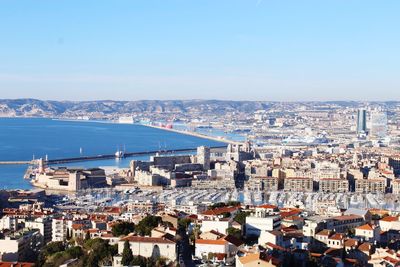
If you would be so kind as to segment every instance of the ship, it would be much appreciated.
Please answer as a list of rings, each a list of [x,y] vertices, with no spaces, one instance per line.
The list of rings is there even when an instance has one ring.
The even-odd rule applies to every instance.
[[[290,135],[290,136],[285,139],[282,140],[282,145],[293,146],[309,146],[316,145],[325,144],[329,143],[329,141],[324,134],[321,134],[317,136],[307,136],[303,137]]]

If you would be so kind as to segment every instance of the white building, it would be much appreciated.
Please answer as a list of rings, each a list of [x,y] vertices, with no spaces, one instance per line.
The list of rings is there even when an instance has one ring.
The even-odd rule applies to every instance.
[[[262,231],[268,231],[279,230],[281,227],[281,221],[280,216],[272,215],[270,215],[266,213],[261,209],[260,209],[250,216],[246,217],[245,230],[245,232],[246,236],[250,236],[259,237]]]
[[[127,236],[121,239],[118,243],[118,252],[121,256],[123,251],[125,241],[129,242],[131,250],[135,256],[140,256],[148,258],[152,257],[156,259],[161,257],[165,258],[170,261],[175,261],[177,257],[176,248],[176,243],[173,241],[163,237],[156,238],[154,237]],[[115,259],[117,266],[120,266],[120,261],[118,264],[118,256]]]
[[[67,238],[67,233],[68,229],[67,220],[66,220],[63,218],[54,218],[52,221],[52,240],[53,242],[60,241],[65,241]]]
[[[25,261],[28,259],[44,245],[42,241],[42,237],[38,230],[19,230],[21,231],[13,232],[8,234],[2,239],[0,239],[0,255],[2,256],[1,261],[13,262],[20,261]]]

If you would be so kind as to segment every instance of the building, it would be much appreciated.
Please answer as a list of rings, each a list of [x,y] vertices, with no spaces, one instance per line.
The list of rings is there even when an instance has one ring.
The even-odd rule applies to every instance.
[[[313,190],[313,180],[312,178],[300,177],[294,177],[290,178],[285,178],[284,181],[284,191],[301,192],[312,192]]]
[[[204,172],[210,169],[210,149],[209,147],[201,146],[197,148],[197,163],[202,164]]]
[[[266,191],[268,192],[273,191],[277,191],[279,188],[279,178],[273,177],[267,177],[253,176],[247,181],[246,181],[245,185],[249,191]]]
[[[356,129],[358,134],[363,134],[367,132],[367,119],[366,110],[364,109],[359,109],[357,112],[357,129]]]
[[[376,110],[371,112],[370,117],[370,130],[369,134],[370,136],[378,139],[382,139],[386,137],[388,129],[387,125],[388,121],[387,120],[387,116],[386,112]]]
[[[129,242],[131,250],[135,256],[140,256],[148,258],[152,257],[156,259],[162,257],[168,260],[173,262],[177,259],[176,242],[164,237],[157,237],[159,238],[151,237],[127,236],[123,238],[118,242],[118,252],[121,256],[123,252],[125,240]]]
[[[52,221],[50,217],[39,217],[34,219],[25,221],[25,228],[30,229],[38,229],[43,238],[44,243],[49,243],[52,239]]]
[[[68,229],[67,220],[66,220],[63,218],[53,218],[52,223],[52,240],[53,242],[60,241],[65,241],[67,238],[67,233]]]
[[[256,252],[258,253],[250,253],[246,255],[241,256],[237,256],[236,259],[235,266],[238,267],[274,267],[281,266],[281,264],[279,260],[270,256],[261,254],[261,253]]]
[[[245,228],[245,235],[248,237],[259,237],[263,231],[268,231],[279,230],[281,227],[281,217],[269,212],[263,208],[256,208],[256,212],[246,217]]]
[[[386,179],[384,178],[378,178],[374,179],[361,179],[355,180],[355,192],[358,193],[380,193],[384,194],[386,191]]]
[[[355,228],[366,223],[363,217],[358,215],[341,215],[343,216],[338,216],[330,218],[327,222],[327,229],[329,230],[333,230],[336,232],[341,233],[345,233],[347,230]]]
[[[372,243],[376,241],[380,241],[380,238],[381,230],[379,226],[369,224],[365,224],[355,228],[355,236],[360,237],[362,237],[364,240],[372,242]]]
[[[39,250],[44,244],[42,240],[42,236],[38,230],[32,230],[22,229],[22,230],[10,232],[6,233],[3,238],[0,239],[0,255],[2,256],[1,260],[4,261],[14,262],[19,261],[26,261],[32,258]]]
[[[400,179],[393,179],[391,183],[392,185],[392,193],[397,195],[400,194]]]
[[[105,171],[99,168],[85,169],[69,169],[61,167],[56,169],[51,169],[43,173],[39,173],[32,181],[32,185],[42,188],[54,190],[69,191],[77,191],[82,189],[99,187],[103,187],[107,185]]]
[[[242,241],[238,240],[232,236],[228,235],[217,239],[195,239],[195,256],[199,258],[204,258],[209,259],[209,255],[213,257],[215,261],[224,262],[228,264],[233,264],[235,261],[235,256],[237,252],[239,247],[242,245]]]
[[[323,192],[327,192],[340,193],[338,192],[344,193],[349,191],[349,183],[347,180],[338,178],[324,178],[319,180],[319,191]]]

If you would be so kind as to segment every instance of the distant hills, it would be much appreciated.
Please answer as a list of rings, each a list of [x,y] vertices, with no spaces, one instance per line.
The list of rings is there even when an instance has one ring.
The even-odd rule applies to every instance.
[[[150,113],[156,114],[165,113],[170,113],[203,114],[225,114],[229,112],[239,112],[250,113],[262,109],[267,109],[282,105],[282,103],[276,102],[254,101],[235,101],[213,100],[151,100],[129,101],[113,101],[109,100],[99,101],[52,101],[32,99],[0,99],[0,116],[7,117],[71,117],[82,116],[109,117],[116,116],[120,114],[127,114]],[[334,102],[302,102],[313,107],[314,104],[321,105],[321,103],[327,103],[338,106],[354,106],[360,104],[356,102],[340,101]],[[297,105],[300,103],[285,103],[288,107]],[[384,102],[388,105],[394,104],[394,102]]]
[[[100,115],[132,114],[137,113],[210,113],[218,114],[231,111],[242,112],[251,112],[260,109],[266,109],[271,105],[266,102],[238,101],[206,100],[165,100],[167,101],[155,100],[127,101],[112,101],[108,100],[100,101],[52,101],[32,99],[0,99],[0,116],[14,117],[15,116],[40,117],[62,117],[91,115],[95,114]]]

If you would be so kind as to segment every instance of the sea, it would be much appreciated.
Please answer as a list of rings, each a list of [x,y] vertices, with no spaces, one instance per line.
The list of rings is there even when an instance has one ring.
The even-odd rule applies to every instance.
[[[123,124],[93,121],[71,121],[40,118],[0,118],[0,161],[27,161],[40,158],[57,159],[62,158],[108,154],[113,154],[118,150],[123,150],[130,152],[169,150],[188,148],[195,148],[202,145],[207,146],[220,146],[225,144],[216,141],[149,127],[137,124]],[[32,189],[30,182],[22,178],[28,165],[0,165],[0,189]],[[150,155],[119,159],[110,159],[63,164],[62,166],[87,168],[92,167],[127,167],[132,159],[148,160]]]

